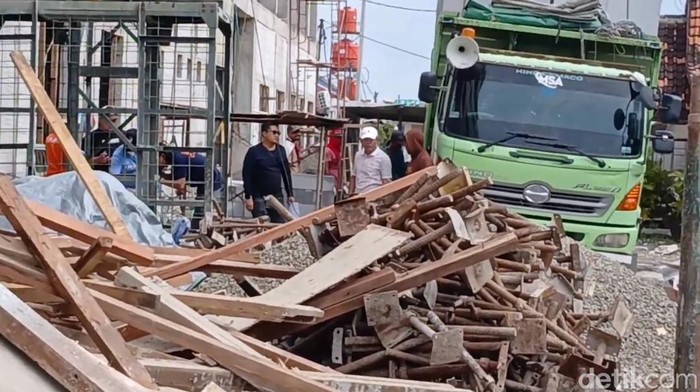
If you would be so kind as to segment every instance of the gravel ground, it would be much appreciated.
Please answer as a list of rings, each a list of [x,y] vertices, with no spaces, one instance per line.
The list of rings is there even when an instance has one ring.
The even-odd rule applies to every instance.
[[[295,267],[301,270],[314,263],[315,259],[311,254],[304,238],[297,234],[277,244],[262,252],[261,259],[261,264],[271,264]],[[213,274],[196,289],[200,292],[211,293],[225,290],[226,295],[238,297],[246,297],[246,295],[232,276],[220,274]],[[279,285],[283,281],[276,279],[251,278],[254,284],[258,286],[263,293],[268,291]]]
[[[646,278],[636,274],[628,268],[588,249],[581,248],[591,270],[589,281],[593,286],[593,294],[584,300],[584,309],[591,311],[607,311],[618,295],[622,297],[636,317],[630,334],[623,339],[617,365],[620,373],[632,376],[651,377],[668,377],[673,374],[675,345],[675,332],[677,305],[669,300],[661,282],[655,279]],[[628,391],[638,391],[644,385],[628,385],[619,390]],[[673,390],[662,386],[657,391],[664,392]],[[609,330],[607,325],[602,325],[603,329]]]

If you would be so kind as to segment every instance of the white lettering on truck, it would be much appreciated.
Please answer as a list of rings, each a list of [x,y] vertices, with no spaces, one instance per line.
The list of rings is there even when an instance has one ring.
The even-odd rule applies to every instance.
[[[544,72],[530,69],[517,69],[514,71],[518,74],[531,75],[535,76],[538,83],[546,87],[554,89],[563,86],[563,80],[567,80],[581,82],[584,80],[583,76],[578,75],[566,74],[560,74]]]
[[[544,86],[552,89],[556,89],[558,87],[562,87],[563,85],[561,77],[557,76],[558,75],[539,73],[535,73],[536,80],[537,78],[538,83]]]

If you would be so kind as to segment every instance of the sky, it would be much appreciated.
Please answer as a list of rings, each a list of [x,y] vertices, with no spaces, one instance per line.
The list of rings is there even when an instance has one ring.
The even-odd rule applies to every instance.
[[[417,99],[418,82],[421,72],[430,70],[430,57],[434,35],[436,0],[367,0],[366,6],[363,59],[363,85],[360,91],[362,99],[373,99],[374,92],[378,93],[378,100]],[[684,14],[685,0],[662,0],[661,14]],[[361,0],[348,0],[346,5],[358,9],[358,23],[360,18]],[[319,10],[319,16],[327,21],[331,20],[330,7]],[[332,38],[328,32],[328,39]]]

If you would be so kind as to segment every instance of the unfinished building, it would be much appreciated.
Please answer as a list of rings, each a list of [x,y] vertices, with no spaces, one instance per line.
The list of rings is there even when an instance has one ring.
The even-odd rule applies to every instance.
[[[233,0],[203,2],[183,1],[44,1],[32,2],[19,0],[0,2],[0,172],[17,177],[43,174],[46,167],[42,144],[50,129],[35,107],[9,56],[12,51],[23,52],[43,82],[49,95],[62,114],[78,143],[88,131],[96,127],[98,118],[111,111],[119,114],[118,133],[123,140],[124,130],[138,129],[136,148],[139,166],[135,190],[141,200],[153,209],[171,206],[211,208],[211,191],[201,200],[184,200],[164,195],[158,181],[158,151],[169,150],[202,153],[207,157],[207,172],[218,167],[224,179],[235,177],[247,146],[257,141],[257,127],[231,122],[233,112],[274,112],[281,109],[302,109],[313,111],[315,80],[303,80],[291,72],[289,63],[315,56],[317,48],[313,38],[300,35],[294,31],[315,32],[315,6],[301,2]],[[303,28],[288,25],[287,20],[302,21]],[[206,189],[211,189],[209,174]]]

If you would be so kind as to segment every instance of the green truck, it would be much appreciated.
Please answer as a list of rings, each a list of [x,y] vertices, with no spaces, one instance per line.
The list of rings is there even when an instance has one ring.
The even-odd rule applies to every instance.
[[[656,37],[628,38],[613,33],[621,31],[599,21],[566,21],[562,18],[547,17],[523,10],[490,7],[471,1],[461,13],[442,12],[438,14],[431,69],[420,76],[419,99],[427,104],[425,127],[426,146],[436,162],[446,159],[468,168],[472,179],[491,178],[495,184],[484,191],[487,197],[541,224],[550,224],[553,214],[560,214],[567,235],[589,247],[626,263],[632,262],[641,222],[639,206],[647,159],[652,152],[667,154],[673,152],[673,135],[654,125],[678,123],[683,103],[679,97],[663,93],[657,88],[662,52],[660,41]]]

